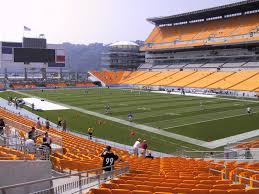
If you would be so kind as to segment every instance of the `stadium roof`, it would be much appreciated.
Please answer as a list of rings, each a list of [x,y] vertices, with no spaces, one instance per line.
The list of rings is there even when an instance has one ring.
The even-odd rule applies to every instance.
[[[246,0],[248,1],[243,1],[239,2],[216,7],[189,12],[170,16],[149,18],[146,20],[156,25],[167,24],[177,23],[194,20],[209,18],[220,16],[233,14],[241,12],[251,11],[254,10],[259,9],[259,0]]]
[[[108,46],[139,46],[139,45],[133,42],[127,41],[120,41],[113,43]]]

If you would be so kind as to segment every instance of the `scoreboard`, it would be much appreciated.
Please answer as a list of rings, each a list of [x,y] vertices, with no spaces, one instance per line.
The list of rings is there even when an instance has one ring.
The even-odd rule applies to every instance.
[[[35,62],[40,62],[44,63],[55,62],[55,50],[53,49],[45,49],[27,48],[14,48],[14,62],[22,62],[26,63]]]

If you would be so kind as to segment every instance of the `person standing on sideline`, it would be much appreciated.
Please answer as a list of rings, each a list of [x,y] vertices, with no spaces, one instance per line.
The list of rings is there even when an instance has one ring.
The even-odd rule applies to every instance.
[[[65,133],[67,129],[67,123],[65,119],[63,119],[62,122],[62,129]]]
[[[60,127],[62,126],[62,119],[59,115],[58,118],[58,122],[57,126]]]
[[[142,144],[141,145],[143,158],[144,156],[145,158],[147,150],[148,146],[146,140],[143,140]]]
[[[45,125],[47,130],[49,130],[50,126],[50,120],[49,122],[48,118],[46,118]]]
[[[101,156],[103,159],[103,165],[102,165],[104,173],[105,172],[109,172],[113,170],[114,169],[114,165],[115,161],[116,161],[120,158],[118,156],[111,151],[111,146],[107,146],[102,153]]]
[[[36,110],[35,109],[35,105],[36,104],[32,103],[32,111]]]
[[[94,129],[91,127],[89,127],[88,130],[88,135],[90,140],[92,140],[92,137]]]
[[[37,119],[36,127],[37,129],[41,129],[41,125],[40,118],[39,116]]]
[[[133,152],[135,156],[138,156],[140,145],[141,147],[141,140],[139,137],[138,140],[134,143],[133,148]]]

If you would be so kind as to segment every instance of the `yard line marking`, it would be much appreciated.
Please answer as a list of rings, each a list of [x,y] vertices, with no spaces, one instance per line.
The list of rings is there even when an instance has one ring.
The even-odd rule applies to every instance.
[[[164,129],[162,130],[167,129],[176,128],[190,125],[202,123],[213,121],[227,119],[227,118],[231,118],[240,116],[249,115],[246,113],[244,114],[234,115],[232,116],[224,117],[213,119],[206,120],[197,122],[189,123],[185,124],[172,127],[161,128]]]
[[[139,110],[151,110],[151,108],[141,107],[136,108]]]
[[[165,115],[173,115],[171,116],[177,115],[181,115],[177,113],[165,113]]]

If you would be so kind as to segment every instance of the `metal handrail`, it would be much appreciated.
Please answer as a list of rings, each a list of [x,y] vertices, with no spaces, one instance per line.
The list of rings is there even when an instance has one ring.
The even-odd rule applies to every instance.
[[[87,178],[92,178],[97,177],[98,179],[99,177],[98,182],[100,185],[100,181],[101,175],[112,174],[112,175],[116,172],[118,172],[122,170],[125,170],[125,172],[128,172],[129,168],[128,162],[122,162],[125,163],[125,166],[120,168],[121,169],[112,170],[112,171],[100,174],[98,174],[96,173],[101,171],[101,172],[106,168],[113,168],[113,166],[109,166],[102,168],[93,169],[81,172],[73,173],[74,174],[63,175],[58,177],[43,179],[38,180],[34,181],[31,181],[23,183],[15,184],[7,186],[4,186],[0,187],[0,191],[4,194],[5,194],[8,189],[16,188],[24,186],[32,185],[34,184],[46,182],[50,182],[51,187],[47,190],[53,189],[52,181],[54,180],[66,178],[73,176],[78,176],[80,180],[78,181],[81,181],[82,175],[85,174]],[[95,172],[96,174],[95,176],[89,177],[87,176],[92,173]],[[37,193],[36,191],[35,193]]]
[[[243,179],[248,180],[251,182],[252,180],[252,182],[256,182],[259,183],[259,180],[256,180],[242,176],[238,175],[238,171],[240,170],[250,172],[257,174],[259,174],[259,171],[255,170],[248,169],[240,167],[236,167],[238,168],[235,168],[234,173],[234,178],[236,183],[238,178],[239,178]]]

